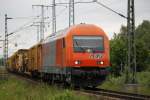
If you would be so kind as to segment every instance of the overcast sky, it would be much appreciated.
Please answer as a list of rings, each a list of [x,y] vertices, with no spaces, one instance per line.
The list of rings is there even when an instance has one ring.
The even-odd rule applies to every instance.
[[[4,16],[7,12],[9,18],[10,17],[15,18],[11,20],[8,20],[8,33],[13,32],[19,28],[23,26],[28,26],[32,24],[32,22],[36,22],[40,20],[36,19],[32,19],[41,14],[40,9],[39,7],[34,7],[33,9],[32,5],[40,4],[49,5],[52,3],[52,0],[0,0],[0,35],[2,40],[4,37]],[[121,26],[122,25],[126,25],[126,19],[123,18],[117,15],[95,3],[90,3],[92,4],[76,4],[75,7],[75,24],[84,23],[96,24],[100,27],[108,34],[109,38],[112,38],[114,32],[118,33]],[[35,44],[37,40],[36,27],[29,27],[25,29],[16,33],[9,37],[10,44],[9,47],[9,54],[11,54],[15,51],[20,48],[28,48]],[[135,0],[135,16],[136,26],[139,24],[144,20],[150,20],[150,8],[149,3],[150,5],[150,0]],[[125,15],[127,14],[127,0],[98,0],[102,3],[115,10],[116,11],[121,13]],[[68,19],[68,6],[67,8],[62,6],[58,7],[57,8],[57,30],[59,30],[68,27],[69,22]],[[50,23],[45,24],[45,34],[44,32],[45,37],[51,34],[51,12],[51,8],[43,10],[45,11],[45,17],[50,17],[50,18],[45,20],[45,21]],[[67,2],[70,0],[56,0],[56,2]],[[90,0],[74,0],[77,1],[92,1]],[[0,48],[0,55],[2,55],[2,48]],[[25,19],[17,18],[19,17],[26,17]],[[15,45],[16,42],[18,45],[16,48]],[[0,43],[0,46],[2,46],[2,43]]]

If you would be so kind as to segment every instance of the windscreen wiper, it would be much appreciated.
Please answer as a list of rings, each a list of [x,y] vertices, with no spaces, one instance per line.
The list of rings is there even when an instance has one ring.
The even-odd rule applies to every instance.
[[[84,52],[85,50],[85,49],[79,45],[77,41],[75,40],[74,40],[77,46],[78,47],[82,49]]]

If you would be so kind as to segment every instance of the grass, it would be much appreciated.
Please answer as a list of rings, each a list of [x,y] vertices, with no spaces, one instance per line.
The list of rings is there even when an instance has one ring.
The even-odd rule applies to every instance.
[[[90,100],[92,99],[88,96],[84,95],[77,95],[74,91],[66,89],[61,89],[57,87],[53,86],[45,85],[46,84],[35,85],[34,83],[34,85],[25,81],[19,80],[15,79],[17,78],[12,77],[7,80],[0,80],[0,100]]]
[[[119,91],[122,87],[123,89],[124,83],[124,78],[123,77],[119,77],[115,78],[116,77],[109,76],[106,80],[101,86],[100,84],[100,88],[114,90]]]
[[[139,73],[137,74],[138,78],[138,81],[140,85],[139,89],[139,93],[141,93],[145,94],[150,95],[150,72],[141,72],[143,73]]]
[[[40,85],[32,84],[28,82],[21,80],[15,79],[17,78],[12,76],[7,79],[9,80],[0,80],[0,100],[92,100],[96,99],[96,98],[81,94],[69,89],[65,89],[59,88],[55,86],[46,85],[41,83]],[[150,72],[139,72],[141,73],[137,73],[138,86],[136,89],[132,87],[128,86],[128,88],[124,82],[125,79],[124,76],[118,77],[109,76],[105,82],[100,86],[99,87],[101,88],[113,90],[119,91],[136,93],[150,95]]]
[[[104,89],[108,89],[118,91],[126,92],[137,93],[141,94],[150,95],[150,72],[140,72],[138,73],[137,74],[137,84],[138,82],[137,86],[129,85],[125,84],[125,79],[124,75],[119,77],[117,77],[109,76],[105,82],[100,86],[99,87]]]

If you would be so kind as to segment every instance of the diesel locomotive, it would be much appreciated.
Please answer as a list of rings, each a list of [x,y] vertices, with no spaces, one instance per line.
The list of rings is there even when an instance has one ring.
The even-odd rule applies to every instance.
[[[50,83],[61,82],[69,85],[72,84],[76,86],[91,87],[95,87],[104,81],[106,77],[109,73],[110,64],[109,53],[110,50],[109,45],[109,40],[105,32],[99,27],[95,25],[91,24],[78,24],[57,32],[57,33],[51,35],[41,42],[27,50],[22,50],[23,52],[17,51],[13,56],[9,57],[8,62],[8,68],[12,71],[14,71],[24,73],[30,73],[34,77],[39,77],[45,81],[49,81]],[[15,64],[13,63],[17,63],[18,62],[22,62],[20,66],[19,67]],[[19,55],[22,53],[22,57],[17,55],[19,52]],[[16,59],[19,58],[20,57],[20,59]],[[20,60],[22,61],[17,61]]]

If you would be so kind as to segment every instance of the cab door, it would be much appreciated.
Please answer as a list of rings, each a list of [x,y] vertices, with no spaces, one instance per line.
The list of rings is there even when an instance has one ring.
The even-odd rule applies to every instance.
[[[56,65],[59,67],[63,67],[64,65],[64,61],[65,57],[64,59],[65,53],[64,55],[65,51],[65,42],[64,38],[57,40],[56,46],[57,48],[56,52],[57,50],[56,57]]]

